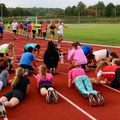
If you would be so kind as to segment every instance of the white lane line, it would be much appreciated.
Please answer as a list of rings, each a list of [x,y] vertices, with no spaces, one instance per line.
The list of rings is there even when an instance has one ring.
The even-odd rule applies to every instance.
[[[78,110],[87,116],[91,119],[94,120],[98,120],[96,118],[91,115],[81,108],[74,103],[66,97],[60,93],[61,92],[56,91],[59,96],[61,97],[70,104]],[[36,77],[33,73],[33,77],[36,78]]]
[[[61,92],[56,91],[58,95],[64,99],[66,101],[73,106],[78,110],[84,114],[88,117],[93,120],[98,120],[96,118],[91,115],[81,108],[74,103],[66,97],[60,93]]]
[[[120,91],[109,86],[105,85],[102,85],[105,87],[118,93],[120,93]],[[62,72],[57,72],[59,73],[67,76],[69,74]]]
[[[120,91],[111,87],[107,86],[108,85],[103,85],[103,86],[116,92],[120,93]]]

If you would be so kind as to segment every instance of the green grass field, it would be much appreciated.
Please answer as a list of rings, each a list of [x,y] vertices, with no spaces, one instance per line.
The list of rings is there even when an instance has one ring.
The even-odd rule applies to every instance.
[[[69,28],[64,29],[64,40],[67,41],[79,41],[81,43],[99,44],[103,45],[107,45],[120,46],[120,24],[67,24],[65,25]],[[48,33],[47,38],[49,38],[49,30]],[[55,36],[55,39],[57,39],[57,33]]]
[[[107,45],[120,46],[120,24],[69,24],[67,29],[64,29],[64,40],[73,41],[80,41],[81,43],[85,43],[98,44]]]

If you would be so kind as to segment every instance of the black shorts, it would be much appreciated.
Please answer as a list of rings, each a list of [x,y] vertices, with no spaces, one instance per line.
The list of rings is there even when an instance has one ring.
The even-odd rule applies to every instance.
[[[21,91],[14,89],[11,90],[4,95],[6,98],[7,96],[8,101],[10,101],[10,99],[14,97],[18,99],[20,103],[21,102],[22,102],[24,98],[24,97]]]
[[[13,30],[13,33],[16,33],[17,30]]]
[[[43,37],[46,37],[46,32],[44,32],[43,35]]]
[[[48,83],[44,83],[44,84],[39,85],[39,91],[42,87],[43,88],[49,89],[47,88],[54,87],[52,85]]]
[[[32,32],[35,36],[36,33],[36,30],[32,30]]]
[[[41,31],[41,29],[38,29],[38,33],[42,32]]]
[[[34,71],[34,68],[31,66],[22,64],[19,66],[25,69],[27,69],[31,71]]]
[[[3,34],[3,31],[0,31],[0,34]]]
[[[4,53],[0,53],[0,57],[4,57]],[[6,53],[6,56],[8,56],[8,53]]]
[[[55,33],[54,31],[50,31],[50,35],[53,35],[54,37]]]

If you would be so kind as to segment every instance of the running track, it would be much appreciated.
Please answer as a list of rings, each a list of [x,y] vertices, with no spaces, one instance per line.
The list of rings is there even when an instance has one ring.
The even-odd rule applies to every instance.
[[[88,102],[88,99],[85,98],[80,95],[74,86],[70,89],[67,88],[67,73],[69,66],[68,66],[66,58],[65,59],[65,63],[63,64],[59,64],[58,69],[59,74],[55,75],[54,77],[53,84],[58,92],[59,96],[59,102],[56,104],[53,103],[49,104],[46,103],[44,98],[41,97],[38,92],[36,82],[34,76],[30,76],[31,87],[30,92],[26,98],[26,100],[20,104],[20,105],[13,109],[7,109],[8,117],[9,120],[39,120],[37,119],[46,120],[57,120],[55,119],[62,120],[88,120],[92,119],[97,120],[95,119],[102,120],[119,120],[120,118],[119,114],[120,109],[119,104],[120,98],[120,94],[119,90],[117,91],[112,90],[104,86],[98,86],[94,85],[94,88],[102,93],[105,99],[105,105],[101,107],[99,106],[95,107],[91,107]],[[20,57],[23,47],[28,41],[26,41],[25,36],[18,35],[17,37],[18,39],[14,41],[12,38],[12,34],[7,32],[5,32],[4,38],[4,42],[0,42],[0,44],[6,43],[11,41],[15,43],[15,50],[16,54]],[[40,44],[41,46],[41,53],[40,51],[41,56],[42,56],[47,45],[47,40],[45,41],[41,40],[38,40],[34,41],[30,41],[31,42],[35,42]],[[70,47],[71,49],[71,43],[62,43],[62,47],[65,52],[67,52]],[[117,52],[120,56],[120,48],[106,47],[111,50]],[[0,92],[0,96],[10,89],[10,84],[9,86],[5,88]],[[91,68],[90,72],[87,74],[91,77],[94,77],[94,69]],[[99,49],[106,48],[105,46],[93,46],[95,50]],[[13,72],[10,76],[10,78],[12,78],[14,74]],[[37,64],[38,66],[43,62],[38,62]],[[16,67],[18,66],[16,63]]]

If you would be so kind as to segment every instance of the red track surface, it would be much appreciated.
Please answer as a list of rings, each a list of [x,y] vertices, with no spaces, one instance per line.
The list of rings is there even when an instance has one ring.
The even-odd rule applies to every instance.
[[[80,108],[84,110],[89,114],[95,118],[101,120],[119,120],[120,118],[119,113],[120,115],[120,109],[119,105],[120,97],[120,93],[114,91],[107,88],[103,86],[98,86],[94,85],[94,88],[102,93],[105,99],[105,105],[101,107],[97,106],[98,107],[91,107],[88,102],[88,99],[83,97],[76,89],[74,86],[72,89],[68,89],[67,86],[67,78],[68,64],[64,63],[66,64],[59,64],[58,70],[59,74],[55,75],[54,78],[53,84],[58,92],[65,96],[66,98],[70,100],[76,105],[77,105],[78,109],[76,108],[67,101],[61,97],[59,95],[59,102],[56,104],[53,103],[49,104],[46,103],[44,98],[41,97],[38,92],[35,78],[32,76],[30,76],[31,86],[30,92],[29,94],[24,101],[18,106],[12,109],[7,109],[8,117],[9,120],[39,120],[37,119],[46,120],[57,120],[55,119],[62,120],[89,120],[90,118],[85,114],[78,110]],[[18,39],[15,41],[12,38],[12,34],[10,33],[5,32],[5,36],[4,34],[5,41],[0,43],[1,44],[11,41],[15,43],[15,50],[16,54],[21,55],[23,47],[26,43],[28,43],[25,39],[25,37],[23,36],[18,35]],[[41,46],[41,56],[43,55],[45,48],[46,50],[47,43],[48,41],[39,40],[33,41],[32,40],[29,42],[35,42],[40,44]],[[71,44],[69,43],[62,43],[62,47],[66,53],[70,47],[71,49]],[[10,89],[10,86],[9,86],[0,91],[0,96]],[[109,47],[109,49],[116,52],[120,55],[120,48],[113,48]],[[91,69],[89,73],[87,74],[91,77],[95,76],[94,75],[94,69]],[[105,47],[101,47],[93,46],[96,50],[98,49],[107,48]],[[42,63],[40,62],[36,64],[40,65]],[[13,75],[12,73],[10,77],[14,76]]]

